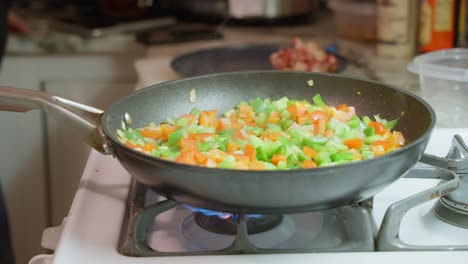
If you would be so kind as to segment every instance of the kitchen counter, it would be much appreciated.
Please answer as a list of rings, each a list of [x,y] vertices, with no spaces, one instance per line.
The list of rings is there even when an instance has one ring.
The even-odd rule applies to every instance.
[[[322,45],[337,44],[342,55],[348,60],[348,65],[342,74],[378,80],[387,83],[406,89],[418,95],[419,91],[418,77],[405,70],[410,59],[391,59],[378,57],[375,53],[375,43],[369,42],[362,42],[338,37],[332,18],[324,18],[310,25],[290,27],[227,27],[223,29],[224,38],[220,40],[196,41],[183,43],[152,46],[148,48],[144,57],[136,61],[135,65],[139,78],[137,89],[161,82],[181,78],[171,69],[170,64],[173,59],[182,54],[202,49],[225,46],[248,44],[277,44],[286,46],[290,45],[291,37],[298,36],[307,40],[314,40]]]

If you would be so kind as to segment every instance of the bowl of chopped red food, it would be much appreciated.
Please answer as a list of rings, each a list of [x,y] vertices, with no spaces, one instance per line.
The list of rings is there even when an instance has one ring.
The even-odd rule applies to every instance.
[[[314,42],[304,42],[298,38],[293,38],[293,46],[289,47],[271,44],[253,44],[226,46],[199,50],[177,56],[171,63],[172,69],[180,75],[186,77],[191,77],[209,74],[225,72],[231,72],[251,70],[291,70],[317,72],[340,73],[346,68],[346,59],[338,54],[326,51]]]
[[[335,73],[339,70],[340,62],[337,55],[328,52],[315,41],[309,41],[305,42],[301,39],[297,37],[293,37],[292,42],[292,47],[282,48],[270,55],[270,63],[274,69],[285,70],[291,70],[315,72],[322,72]]]

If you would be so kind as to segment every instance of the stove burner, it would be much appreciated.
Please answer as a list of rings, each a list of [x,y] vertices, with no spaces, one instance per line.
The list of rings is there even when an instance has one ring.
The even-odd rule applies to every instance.
[[[466,181],[458,189],[440,198],[433,208],[433,212],[437,217],[443,221],[448,223],[454,225],[464,228],[468,228],[468,178],[466,179],[460,179]]]
[[[212,216],[204,214],[205,213],[195,212],[194,217],[195,221],[199,226],[208,231],[220,234],[229,235],[235,235],[237,230],[238,224],[237,217],[221,218],[217,216]],[[255,234],[264,232],[276,227],[283,221],[283,215],[264,215],[260,217],[249,217],[247,221],[247,228],[248,234]]]
[[[232,218],[235,220],[237,220],[238,216],[237,214],[210,210],[206,209],[193,207],[188,205],[183,205],[187,208],[192,211],[197,213],[201,213],[207,216],[215,216],[222,219],[227,219]],[[248,214],[248,218],[259,218],[263,216],[259,214]]]

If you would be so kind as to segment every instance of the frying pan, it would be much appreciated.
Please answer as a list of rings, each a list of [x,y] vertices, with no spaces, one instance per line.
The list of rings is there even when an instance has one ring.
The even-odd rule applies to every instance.
[[[209,75],[161,83],[136,92],[112,104],[105,113],[97,109],[41,92],[4,87],[0,87],[0,110],[25,111],[37,108],[56,113],[78,132],[88,144],[104,154],[113,154],[134,178],[167,198],[184,204],[218,211],[256,213],[287,213],[328,209],[360,201],[370,197],[401,177],[419,160],[428,142],[435,123],[435,114],[431,107],[420,98],[400,89],[376,82],[329,74],[276,71],[249,71]],[[195,107],[202,109],[217,109],[219,113],[226,111],[242,100],[251,100],[258,97],[276,99],[286,96],[292,99],[309,99],[319,92],[327,103],[333,105],[345,103],[356,107],[358,115],[370,115],[377,114],[386,119],[401,118],[396,128],[404,134],[407,144],[400,149],[380,157],[338,166],[284,171],[255,171],[209,168],[193,166],[160,159],[140,153],[120,143],[116,136],[116,129],[121,128],[124,119],[135,128],[146,126],[150,122],[161,122],[167,117],[174,117],[188,112]],[[196,101],[189,100],[191,90],[196,92]],[[306,83],[313,79],[313,87]]]

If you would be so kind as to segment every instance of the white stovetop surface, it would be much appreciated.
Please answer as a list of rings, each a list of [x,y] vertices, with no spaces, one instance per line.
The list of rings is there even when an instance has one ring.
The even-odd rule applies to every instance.
[[[468,258],[468,251],[450,252],[379,252],[357,253],[315,253],[293,254],[241,255],[213,256],[167,257],[140,258],[127,257],[118,253],[117,249],[130,181],[131,177],[121,166],[116,159],[109,156],[105,156],[93,151],[86,166],[81,182],[62,232],[61,239],[54,256],[53,263],[58,264],[89,264],[96,263],[103,264],[130,263],[134,264],[161,263],[167,264],[176,263],[208,264],[213,263],[283,263],[287,262],[304,263],[343,263],[343,261],[355,263],[408,263],[412,262],[419,263],[465,263]],[[442,156],[447,153],[453,134],[459,134],[468,141],[468,129],[436,129],[433,133],[432,138],[426,152]],[[408,193],[395,192],[396,187],[408,185],[410,180],[402,179],[380,194],[388,202],[406,197]],[[376,222],[380,223],[384,210],[375,208]]]

